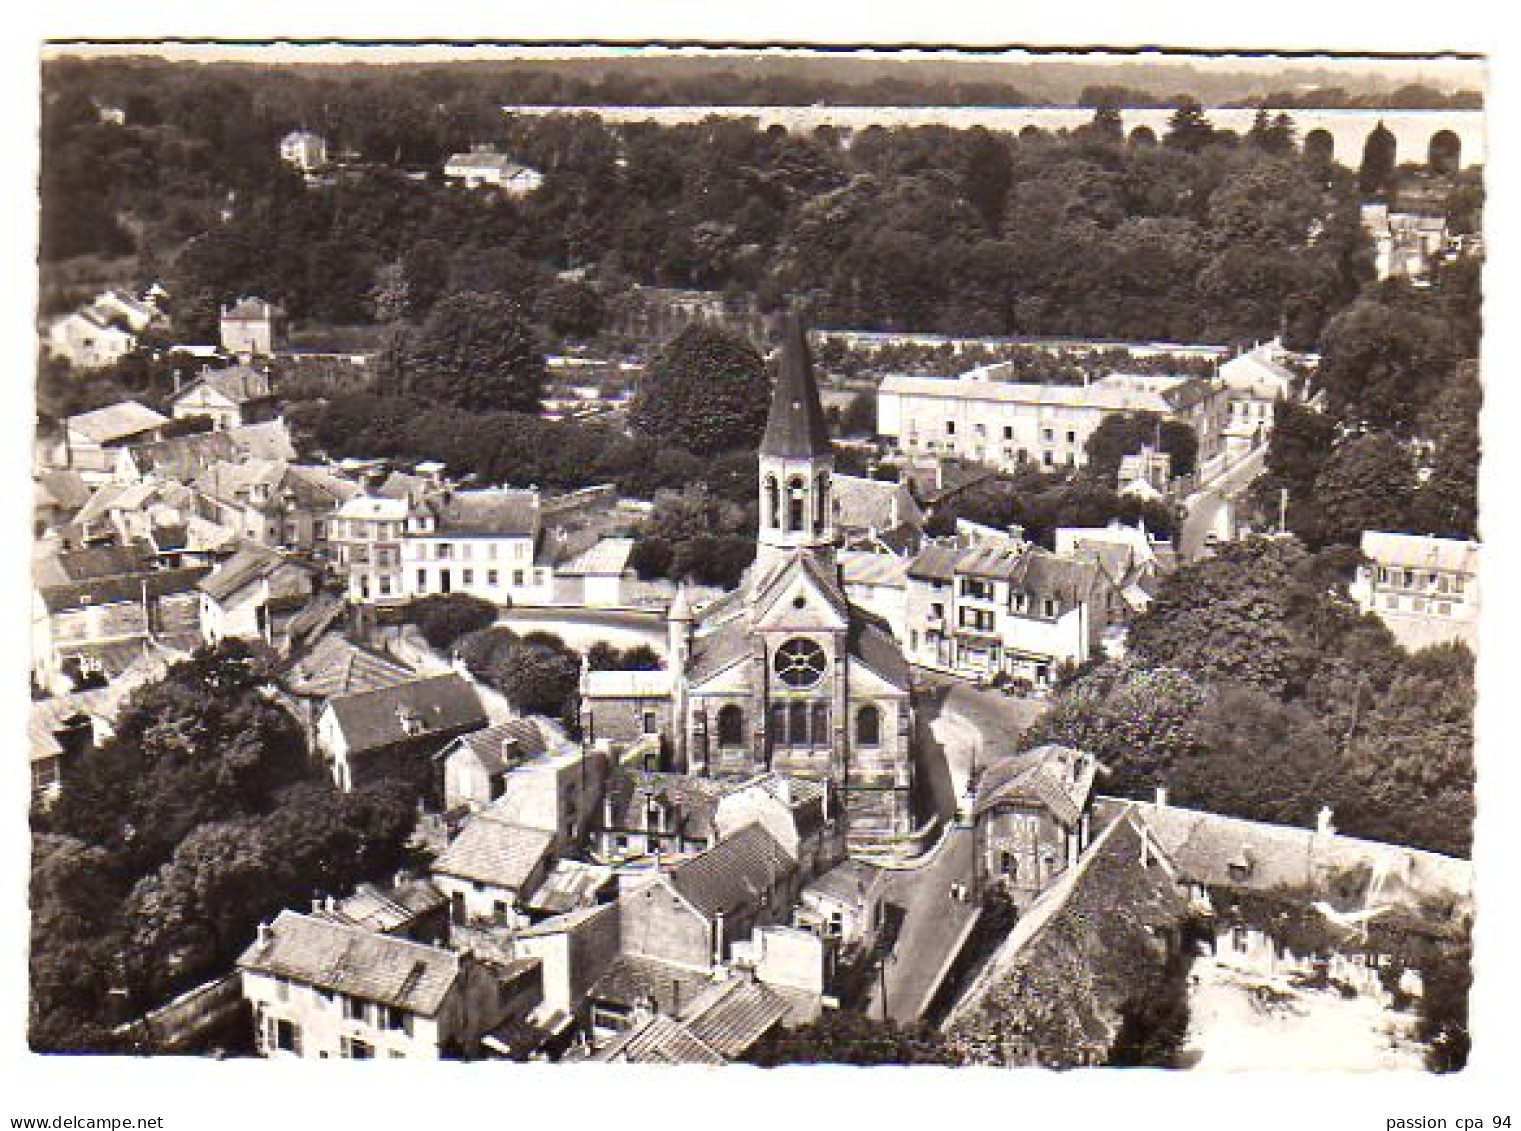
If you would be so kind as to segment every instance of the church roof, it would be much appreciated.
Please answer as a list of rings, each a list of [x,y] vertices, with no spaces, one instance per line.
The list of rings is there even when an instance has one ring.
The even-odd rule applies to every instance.
[[[806,458],[829,455],[832,450],[825,418],[813,372],[804,329],[798,316],[791,311],[784,315],[779,368],[765,430],[759,449],[761,457]]]
[[[850,654],[880,677],[902,690],[909,690],[911,674],[909,665],[900,647],[884,624],[858,607],[852,605],[851,630],[848,642]]]
[[[727,622],[696,639],[691,660],[686,674],[693,685],[701,685],[749,655],[751,651],[750,622],[749,617],[741,617]]]

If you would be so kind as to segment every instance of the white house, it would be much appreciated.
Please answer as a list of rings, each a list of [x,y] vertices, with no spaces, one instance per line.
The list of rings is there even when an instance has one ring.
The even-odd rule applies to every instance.
[[[222,347],[230,354],[243,357],[272,354],[282,344],[286,327],[286,313],[279,306],[257,297],[244,297],[220,309],[220,336]]]
[[[257,939],[238,959],[243,996],[251,1005],[258,1052],[269,1058],[338,1059],[436,1059],[474,1055],[485,1035],[525,1007],[513,984],[536,963],[496,968],[472,956],[351,925],[286,910],[259,930]]]
[[[88,308],[64,315],[52,322],[47,329],[47,346],[51,353],[66,360],[73,366],[83,369],[101,368],[113,364],[137,347],[137,334]]]
[[[1375,613],[1390,629],[1400,643],[1412,650],[1440,643],[1459,642],[1476,647],[1480,615],[1479,546],[1477,542],[1410,534],[1368,531],[1362,535],[1361,550],[1368,563],[1360,567],[1350,591],[1362,611]]]
[[[267,374],[249,366],[241,365],[222,369],[205,369],[197,379],[176,394],[171,405],[172,416],[177,419],[204,417],[211,419],[214,429],[223,430],[271,420],[277,415],[277,403]]]
[[[477,148],[468,152],[451,155],[444,166],[444,176],[469,188],[488,186],[498,189],[507,195],[515,197],[525,196],[539,188],[543,181],[543,175],[536,170],[518,163],[499,151],[489,148]]]
[[[64,422],[62,448],[57,461],[60,466],[78,471],[87,483],[101,483],[112,476],[121,450],[129,444],[157,441],[168,418],[137,401],[125,401],[67,418]]]
[[[1227,454],[1234,460],[1266,442],[1273,426],[1275,403],[1294,398],[1298,378],[1284,363],[1286,353],[1274,342],[1259,345],[1220,365],[1219,375],[1227,390],[1228,418],[1225,436]]]
[[[492,489],[476,491],[439,491],[407,509],[401,552],[401,580],[404,592],[411,597],[464,592],[500,604],[550,604],[554,596],[554,570],[536,559],[540,530],[539,496],[536,491]]]

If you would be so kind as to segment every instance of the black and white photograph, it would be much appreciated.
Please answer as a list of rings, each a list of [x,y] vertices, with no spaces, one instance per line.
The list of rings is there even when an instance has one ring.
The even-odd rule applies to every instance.
[[[34,45],[36,255],[22,267],[33,337],[14,349],[31,476],[14,577],[26,587],[28,796],[14,805],[23,997],[10,1021],[26,1065],[212,1071],[257,1096],[301,1061],[446,1061],[483,1088],[576,1089],[575,1065],[615,1089],[635,1066],[722,1069],[705,1088],[873,1087],[865,1066],[1018,1109],[1023,1080],[1216,1079],[1243,1072],[1459,1083],[1418,1111],[1378,1102],[1301,1126],[1504,1127],[1518,1111],[1457,1101],[1471,1056],[1502,1056],[1509,1035],[1469,1020],[1503,954],[1475,962],[1475,924],[1507,898],[1506,857],[1475,850],[1475,813],[1511,802],[1476,766],[1477,658],[1497,640],[1488,541],[1507,501],[1478,486],[1497,427],[1483,304],[1490,252],[1491,61],[1478,51],[1309,50],[1265,37],[1236,49],[1112,46],[559,41],[189,39],[161,26],[152,38],[51,37]],[[425,1081],[398,1066],[332,1078],[374,1100]],[[25,1115],[87,1114],[84,1088],[69,1103],[29,1094]]]

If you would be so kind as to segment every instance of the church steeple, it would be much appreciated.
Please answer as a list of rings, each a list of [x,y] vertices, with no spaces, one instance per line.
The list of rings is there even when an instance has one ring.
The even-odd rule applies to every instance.
[[[779,370],[759,451],[762,458],[801,459],[828,457],[832,451],[826,422],[814,376],[804,328],[797,312],[789,311],[783,314]]]
[[[834,538],[831,483],[833,452],[807,346],[806,333],[798,315],[790,310],[783,317],[778,372],[759,453],[760,520],[758,565],[761,571],[783,551],[803,549],[831,555]]]

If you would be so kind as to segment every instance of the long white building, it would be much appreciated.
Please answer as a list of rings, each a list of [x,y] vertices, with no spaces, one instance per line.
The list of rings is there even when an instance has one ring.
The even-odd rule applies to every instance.
[[[1081,467],[1086,461],[1086,442],[1107,416],[1117,413],[1149,412],[1190,424],[1198,438],[1200,463],[1220,452],[1229,410],[1223,387],[1215,380],[1163,375],[1114,374],[1087,385],[1033,384],[1007,381],[1013,366],[1001,363],[975,369],[954,378],[890,375],[879,385],[877,432],[908,457],[954,456],[1006,469],[1032,463],[1047,468]]]

